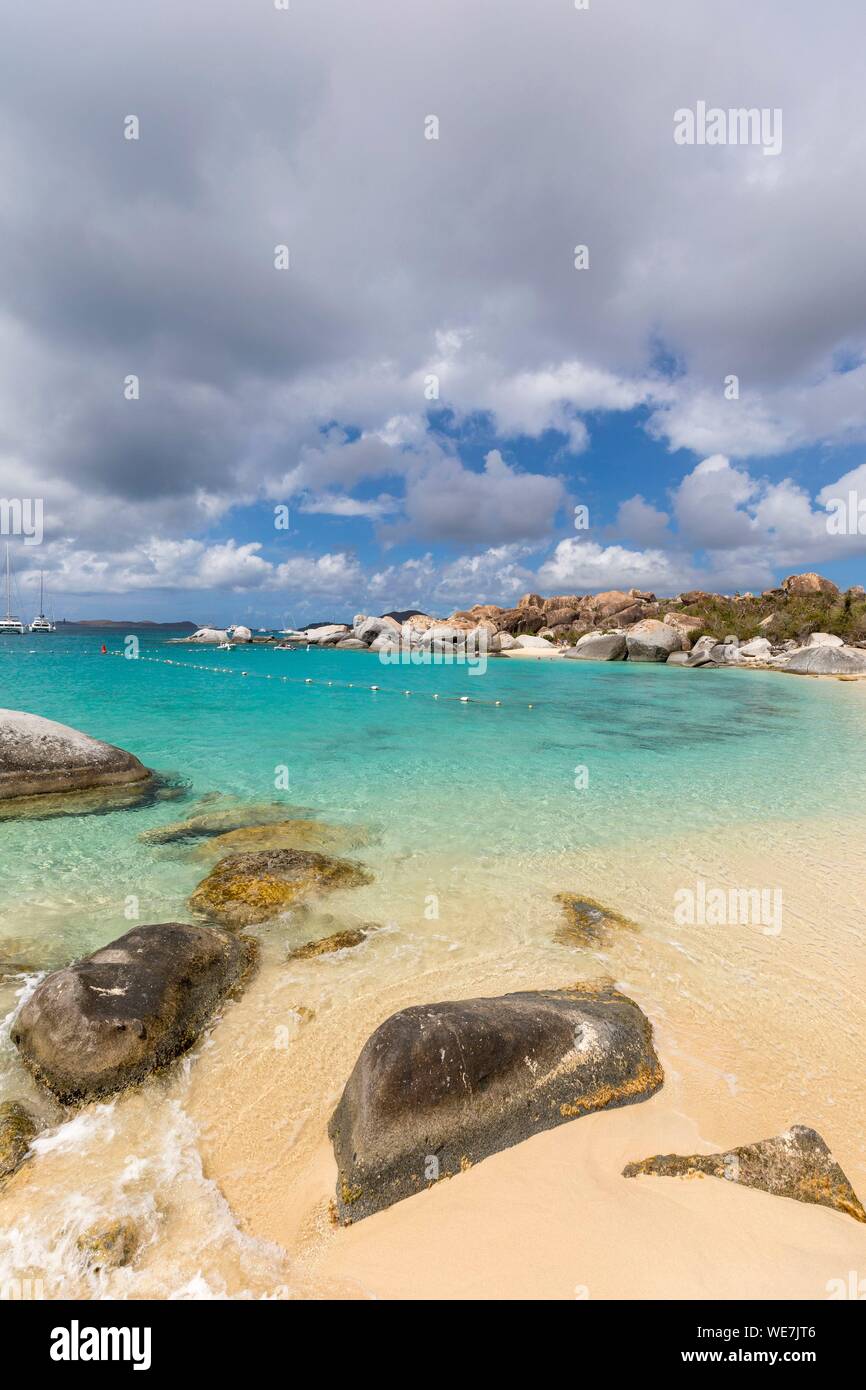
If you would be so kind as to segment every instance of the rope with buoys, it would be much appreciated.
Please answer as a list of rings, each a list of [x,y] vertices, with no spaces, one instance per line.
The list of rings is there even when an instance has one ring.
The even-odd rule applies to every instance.
[[[466,695],[453,695],[431,692],[383,687],[374,683],[341,681],[332,679],[316,679],[312,677],[294,677],[222,666],[213,667],[208,665],[169,658],[139,655],[131,658],[121,651],[112,651],[108,654],[124,659],[161,664],[180,669],[204,673],[238,675],[242,677],[324,688],[333,688],[407,697],[415,696],[449,703],[470,704],[489,707],[501,707],[504,702],[500,699],[487,699]],[[529,709],[535,708],[536,701],[524,706]]]

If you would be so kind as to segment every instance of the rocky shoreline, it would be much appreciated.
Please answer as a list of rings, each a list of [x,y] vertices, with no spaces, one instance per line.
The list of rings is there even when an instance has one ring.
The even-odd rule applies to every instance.
[[[374,652],[384,663],[477,660],[479,656],[663,663],[697,669],[732,666],[774,669],[796,674],[856,677],[866,674],[866,590],[857,585],[843,593],[827,578],[812,572],[788,576],[777,588],[757,594],[718,595],[696,590],[665,598],[636,589],[547,597],[527,592],[512,609],[482,603],[441,618],[420,612],[355,615],[352,623],[318,624],[282,637],[254,638],[248,629],[201,629],[183,641],[195,644],[261,643],[283,648],[303,647]]]

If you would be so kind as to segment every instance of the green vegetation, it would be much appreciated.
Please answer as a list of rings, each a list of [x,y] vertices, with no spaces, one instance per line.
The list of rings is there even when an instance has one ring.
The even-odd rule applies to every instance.
[[[790,640],[804,642],[812,632],[821,631],[838,635],[848,642],[866,641],[866,598],[848,593],[839,596],[813,595],[806,597],[786,597],[782,596],[733,599],[712,595],[679,609],[664,601],[659,605],[663,612],[670,609],[701,619],[701,632],[722,640],[731,634],[744,642],[756,636],[767,636],[774,644]],[[763,626],[761,621],[772,617],[771,622]]]

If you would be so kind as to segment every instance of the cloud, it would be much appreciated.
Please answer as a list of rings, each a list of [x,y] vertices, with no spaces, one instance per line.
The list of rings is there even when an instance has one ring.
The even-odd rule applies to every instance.
[[[375,499],[364,500],[356,499],[346,495],[329,493],[316,496],[307,495],[299,502],[298,509],[301,513],[351,518],[361,517],[372,520],[380,520],[400,509],[400,501],[394,497],[384,494]]]
[[[558,543],[551,557],[539,567],[537,581],[543,593],[591,592],[611,589],[648,588],[663,594],[671,594],[689,586],[695,571],[685,562],[658,549],[630,550],[620,545],[605,545],[578,538],[566,538]]]
[[[441,402],[462,417],[486,409],[509,439],[561,429],[574,452],[587,448],[593,412],[648,407],[658,436],[701,453],[767,454],[809,442],[863,439],[866,416],[862,373],[836,370],[839,349],[862,355],[863,154],[862,17],[852,6],[817,34],[809,7],[793,6],[782,29],[766,26],[759,7],[722,29],[688,0],[671,0],[661,15],[632,0],[592,17],[564,6],[502,8],[498,0],[443,0],[430,12],[393,0],[341,0],[265,14],[222,0],[150,0],[146,26],[103,0],[70,7],[50,2],[48,7],[18,7],[4,30],[8,66],[0,98],[4,173],[0,415],[8,470],[23,458],[42,481],[55,529],[94,533],[121,500],[149,507],[167,534],[182,536],[184,522],[276,490],[298,465],[307,486],[322,489],[382,476],[404,445],[423,442],[427,376],[441,375]],[[672,112],[695,91],[735,104],[743,94],[785,110],[785,147],[771,174],[758,149],[679,149],[672,140]],[[331,450],[318,441],[336,419],[362,431],[363,441]],[[682,367],[671,381],[652,369],[657,344]],[[807,41],[814,72],[833,73],[833,85],[804,82],[801,55]],[[122,116],[138,107],[141,140],[123,140]],[[123,401],[121,382],[132,371],[141,377],[141,401]],[[417,497],[420,525],[437,511],[427,481]],[[428,106],[440,116],[440,141],[423,140]],[[741,401],[723,400],[723,378],[740,374]],[[497,79],[477,101],[477,76],[495,63]],[[291,269],[274,269],[274,246],[290,245]],[[575,243],[590,246],[589,269],[573,268]],[[213,105],[214,74],[225,77],[226,101]]]
[[[643,545],[655,546],[669,543],[672,538],[669,529],[669,518],[668,514],[654,507],[638,494],[620,503],[613,529],[624,538]]]
[[[403,524],[382,532],[391,541],[411,536],[424,540],[438,540],[454,543],[506,543],[519,540],[546,538],[551,534],[556,514],[566,498],[561,480],[547,475],[524,472],[506,463],[497,449],[486,454],[482,473],[465,467],[458,458],[445,455],[430,457],[420,469],[407,477],[404,507],[407,520]]]

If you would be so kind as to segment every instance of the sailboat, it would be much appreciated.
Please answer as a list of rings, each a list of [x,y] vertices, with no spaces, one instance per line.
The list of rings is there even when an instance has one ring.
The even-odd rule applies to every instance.
[[[40,608],[39,615],[30,623],[30,633],[54,633],[56,629],[55,625],[44,615],[44,573],[40,571]]]
[[[24,625],[20,619],[12,615],[11,609],[12,597],[10,546],[6,544],[6,613],[4,618],[0,619],[0,635],[24,635]]]

